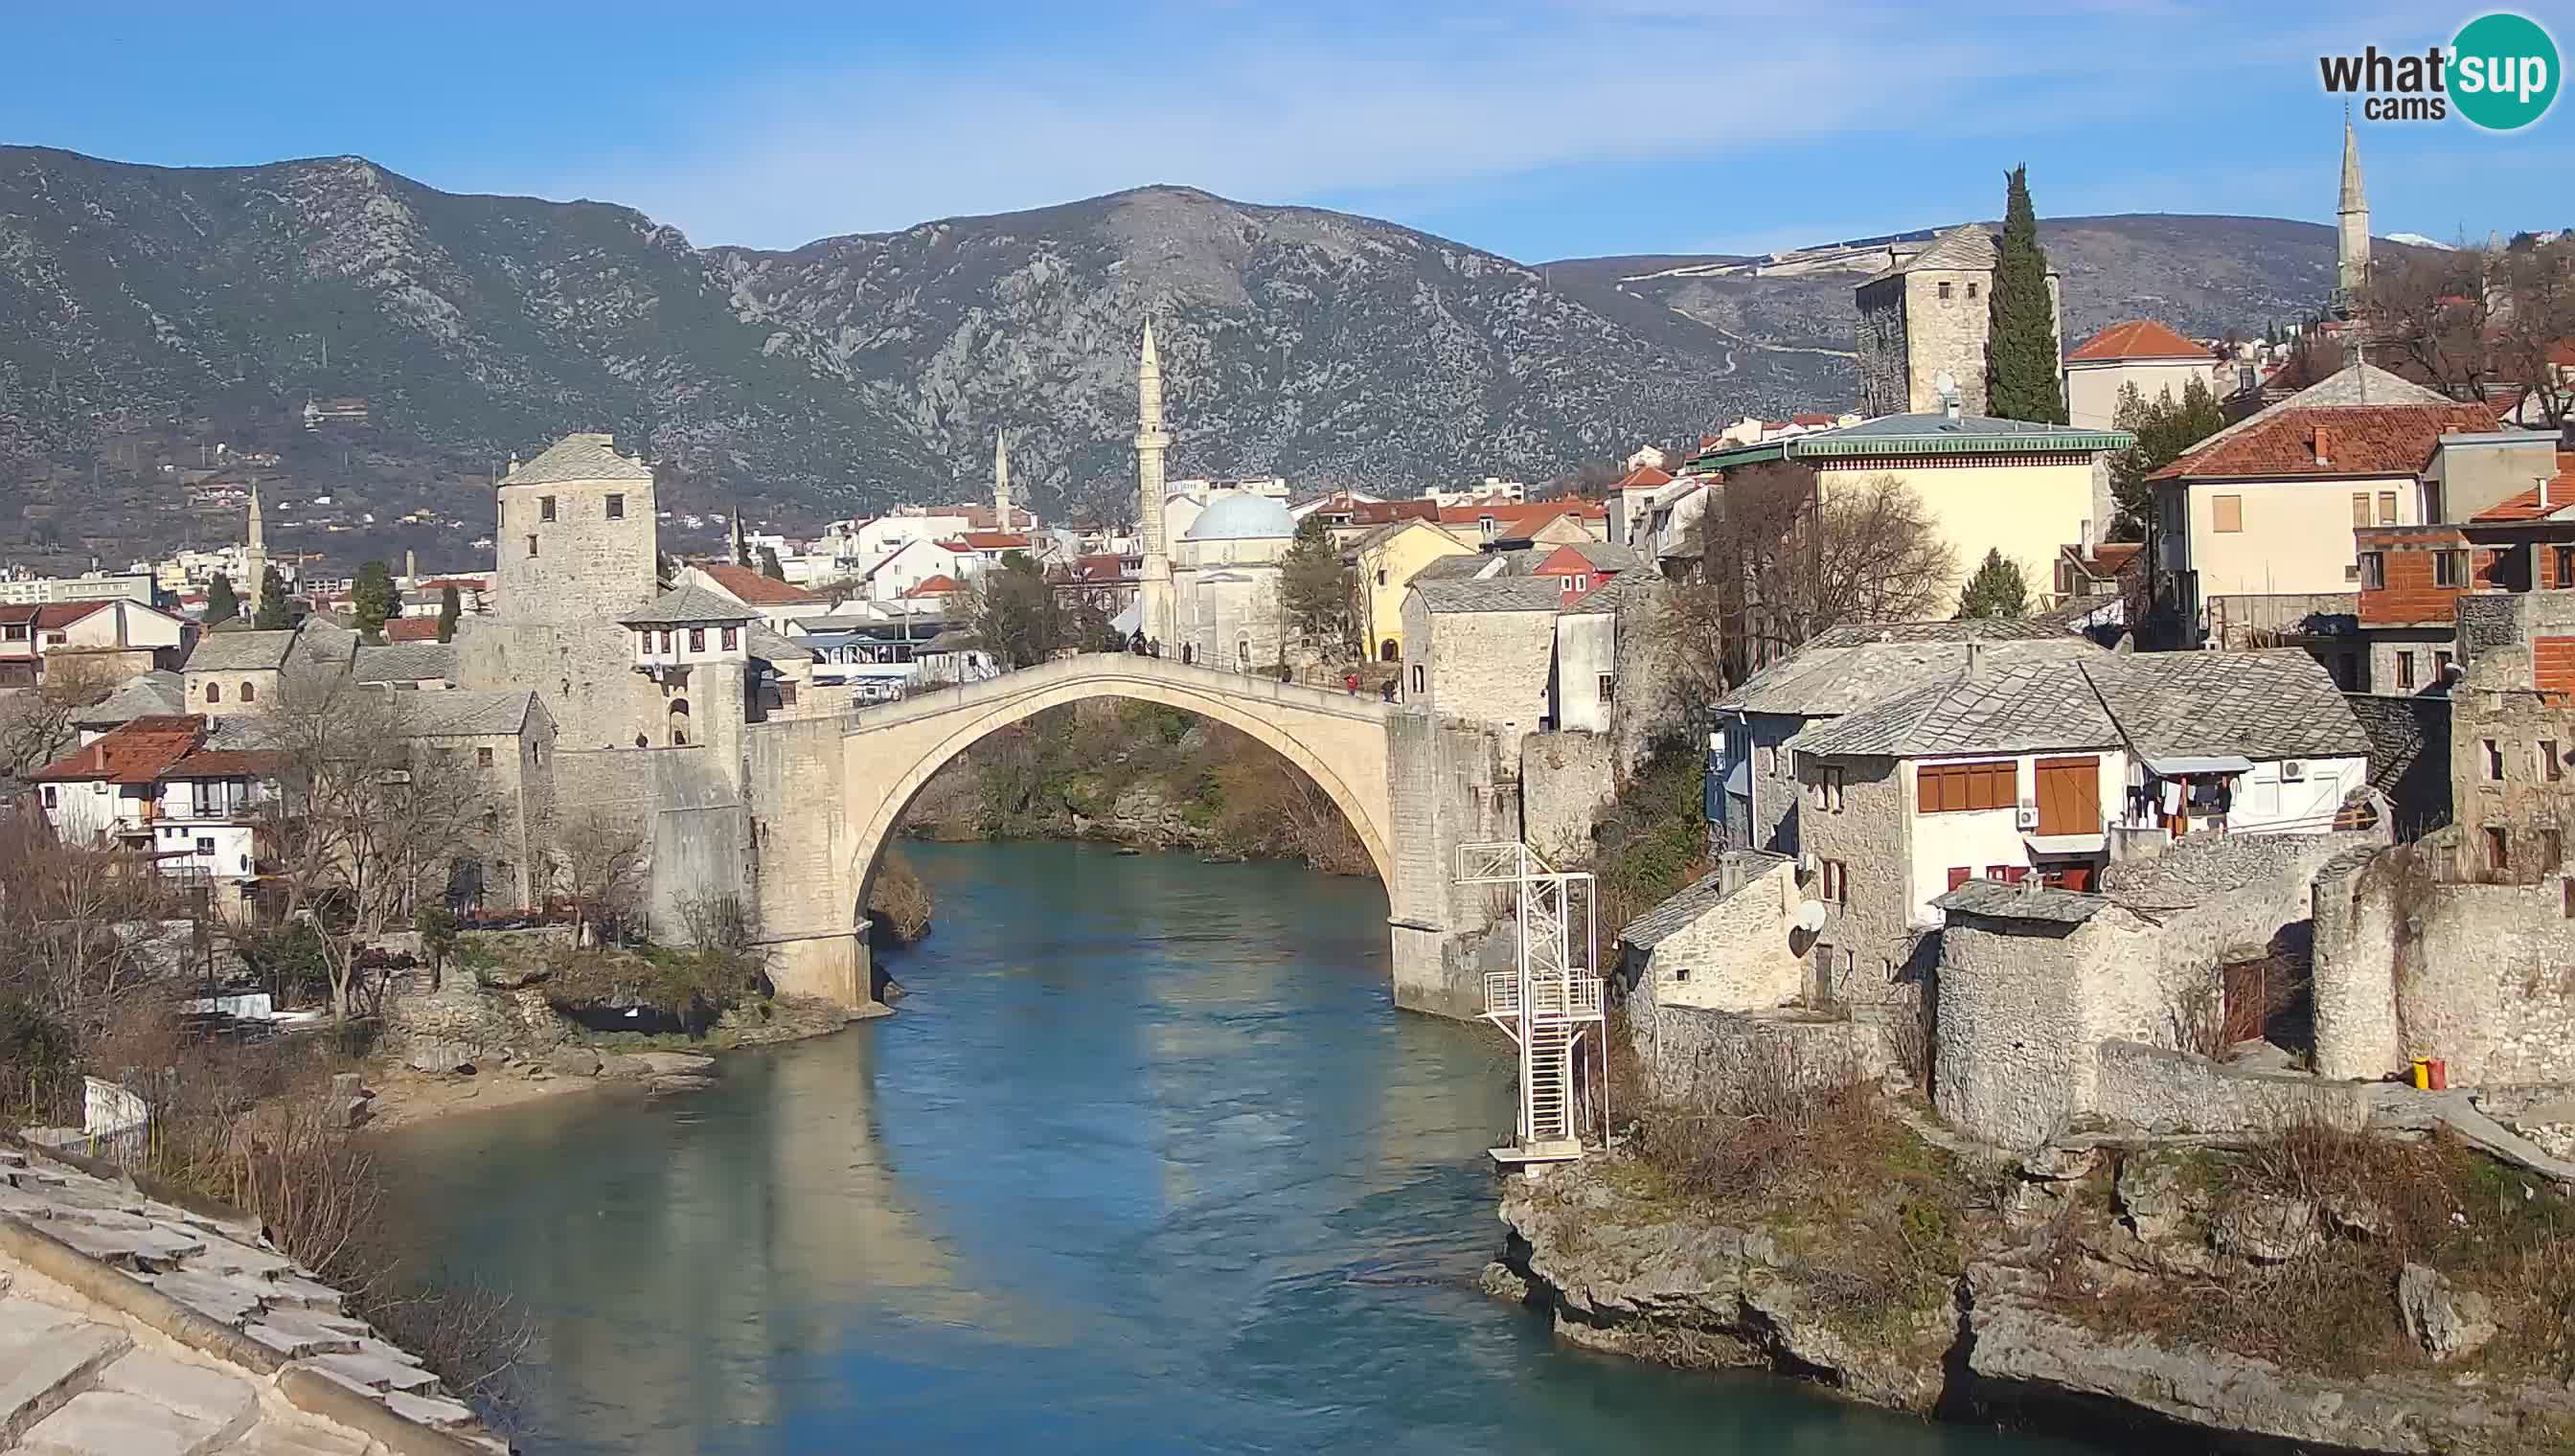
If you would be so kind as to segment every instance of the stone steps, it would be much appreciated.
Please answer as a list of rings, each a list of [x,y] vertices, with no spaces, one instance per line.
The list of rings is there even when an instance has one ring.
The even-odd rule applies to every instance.
[[[34,1301],[0,1298],[0,1450],[12,1450],[30,1431],[47,1422],[92,1385],[99,1371],[131,1349],[131,1339],[122,1331]]]

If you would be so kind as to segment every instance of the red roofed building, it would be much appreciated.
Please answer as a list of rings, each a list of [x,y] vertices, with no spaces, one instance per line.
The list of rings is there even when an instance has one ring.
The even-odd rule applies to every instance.
[[[1547,544],[1606,539],[1607,508],[1601,504],[1570,498],[1540,503],[1473,505],[1441,508],[1438,514],[1438,523],[1466,542],[1528,541]]]
[[[388,620],[383,629],[384,640],[391,643],[436,642],[440,623],[436,617],[405,617]]]
[[[2419,527],[2445,519],[2440,488],[2425,489],[2446,436],[2491,436],[2498,422],[2489,406],[2453,403],[2373,367],[2356,365],[2227,429],[2152,476],[2151,588],[2156,604],[2177,617],[2183,646],[2198,646],[2212,637],[2232,648],[2246,626],[2270,628],[2284,611],[2298,618],[2353,610],[2339,604],[2360,588],[2362,573],[2354,532],[2361,528]]]
[[[963,590],[961,584],[953,578],[945,575],[936,575],[903,592],[901,599],[911,601],[943,600]]]
[[[92,663],[98,676],[114,681],[154,669],[175,667],[185,653],[193,625],[168,612],[123,598],[82,602],[0,606],[0,688],[34,687],[44,679],[49,666],[77,660]]]
[[[241,886],[256,873],[256,814],[267,796],[266,778],[276,767],[272,753],[208,746],[212,722],[202,715],[139,716],[29,776],[37,786],[47,818],[63,842],[86,847],[122,847],[148,855],[159,872],[192,881],[224,884],[235,903]]]
[[[2133,385],[2146,403],[2167,394],[2177,403],[2194,380],[2221,398],[2232,390],[2234,368],[2211,346],[2191,341],[2156,320],[2133,320],[2107,327],[2066,354],[2063,366],[2069,425],[2104,430],[2117,428],[2116,416],[2121,389]]]
[[[802,630],[796,625],[799,618],[825,615],[830,609],[829,599],[818,593],[780,581],[733,562],[693,563],[683,573],[684,584],[693,584],[753,612],[774,631],[791,636]]]

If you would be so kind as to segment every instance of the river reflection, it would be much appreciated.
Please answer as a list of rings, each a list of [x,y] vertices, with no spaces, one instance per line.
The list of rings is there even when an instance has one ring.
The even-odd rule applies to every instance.
[[[1482,1149],[1509,1127],[1508,1058],[1485,1032],[1391,1010],[1378,888],[1287,868],[1031,843],[911,848],[940,904],[937,932],[890,968],[913,990],[900,1015],[825,1040],[727,1059],[716,1089],[649,1103],[585,1097],[404,1133],[390,1157],[446,1262],[516,1289],[547,1332],[525,1448],[533,1452],[1108,1451],[1673,1451],[2060,1455],[2071,1448],[1876,1415],[1768,1379],[1686,1376],[1556,1349],[1539,1320],[1485,1301],[1470,1286],[1499,1237]]]

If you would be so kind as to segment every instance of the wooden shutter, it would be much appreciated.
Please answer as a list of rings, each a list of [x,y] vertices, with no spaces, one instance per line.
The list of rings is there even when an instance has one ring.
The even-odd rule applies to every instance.
[[[1971,870],[1964,866],[1952,866],[1947,871],[1947,887],[1953,890],[1959,888],[1972,876]],[[2569,879],[2570,897],[2575,897],[2575,879]],[[2575,910],[2570,910],[2569,917],[2575,917]]]
[[[2088,834],[2100,831],[2098,796],[2098,758],[2086,757],[2041,758],[2035,765],[2036,790],[2039,818],[2037,832],[2044,834]]]
[[[2212,496],[2213,530],[2218,533],[2240,533],[2242,529],[2242,497],[2235,495]]]

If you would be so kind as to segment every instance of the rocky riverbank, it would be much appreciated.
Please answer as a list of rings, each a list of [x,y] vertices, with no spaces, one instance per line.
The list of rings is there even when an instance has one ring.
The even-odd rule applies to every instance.
[[[1587,1347],[1687,1366],[1758,1366],[1825,1385],[1857,1401],[1944,1418],[2024,1424],[2165,1450],[2448,1453],[2452,1456],[2575,1450],[2564,1250],[2549,1250],[2564,1194],[2462,1161],[2464,1207],[2415,1208],[2341,1194],[2302,1199],[2264,1191],[2251,1171],[2261,1152],[2070,1147],[1959,1175],[1966,1193],[1952,1228],[1927,1210],[1896,1219],[1896,1248],[1847,1233],[1815,1238],[1796,1207],[1682,1197],[1662,1170],[1635,1156],[1598,1157],[1504,1180],[1505,1250],[1483,1277],[1487,1292],[1546,1310],[1560,1338]],[[2470,1155],[2435,1142],[2391,1153],[2443,1169]],[[2435,1198],[2428,1183],[2402,1177],[2377,1198]],[[2415,1239],[2415,1223],[2457,1236]]]

